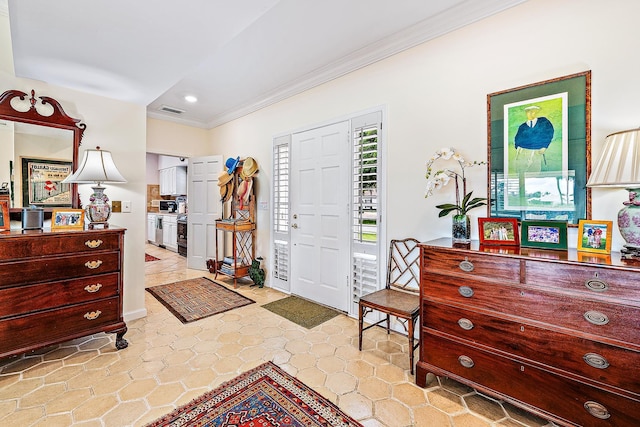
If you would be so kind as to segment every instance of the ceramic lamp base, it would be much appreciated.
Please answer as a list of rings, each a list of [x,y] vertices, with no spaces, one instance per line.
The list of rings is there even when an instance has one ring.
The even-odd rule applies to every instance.
[[[625,258],[640,258],[640,188],[626,189],[629,193],[629,200],[622,203],[625,205],[618,213],[618,227],[620,232],[626,243],[621,251]]]
[[[104,193],[104,188],[99,184],[93,187],[92,188],[94,192],[89,198],[90,202],[85,208],[85,212],[89,222],[88,227],[91,229],[102,227],[103,228],[108,228],[108,224],[107,220],[110,218],[111,208],[108,203],[109,199]]]

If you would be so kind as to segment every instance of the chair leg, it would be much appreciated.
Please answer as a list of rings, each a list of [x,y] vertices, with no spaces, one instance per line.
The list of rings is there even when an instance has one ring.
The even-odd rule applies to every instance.
[[[413,376],[414,370],[414,319],[409,319],[408,324],[408,329],[409,349],[410,371],[410,372]]]
[[[362,344],[363,326],[363,306],[359,304],[359,351],[362,351]]]
[[[388,314],[386,314],[386,321],[387,326],[386,328],[388,336],[390,333],[390,315]]]

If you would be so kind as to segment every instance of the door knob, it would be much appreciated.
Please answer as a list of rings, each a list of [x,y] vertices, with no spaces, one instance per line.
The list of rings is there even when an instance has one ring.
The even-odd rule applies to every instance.
[[[295,224],[292,224],[292,228],[297,229],[298,227],[297,223],[293,223]]]

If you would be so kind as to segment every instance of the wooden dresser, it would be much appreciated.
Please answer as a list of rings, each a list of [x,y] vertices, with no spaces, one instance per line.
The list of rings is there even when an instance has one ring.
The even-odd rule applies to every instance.
[[[640,263],[620,261],[619,255],[603,256],[586,253],[519,248],[480,247],[476,244],[453,248],[450,238],[421,244],[421,324],[420,359],[417,365],[416,383],[424,388],[427,373],[450,377],[489,395],[508,401],[531,412],[565,426],[640,426]]]
[[[119,350],[128,346],[123,336],[128,330],[122,316],[122,274],[124,238],[125,229],[110,228],[103,230],[58,231],[13,231],[0,233],[0,357],[22,353],[53,344],[100,332],[116,333],[116,346]]]

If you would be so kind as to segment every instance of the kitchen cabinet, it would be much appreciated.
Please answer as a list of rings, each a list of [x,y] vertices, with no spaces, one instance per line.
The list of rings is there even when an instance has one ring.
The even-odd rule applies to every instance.
[[[174,213],[174,215],[162,215],[163,219],[163,241],[162,243],[165,248],[172,251],[177,252],[177,217]]]
[[[147,241],[150,243],[157,244],[156,239],[156,227],[157,215],[155,214],[147,214]]]
[[[187,195],[187,167],[175,166],[159,170],[160,194],[168,196]]]

